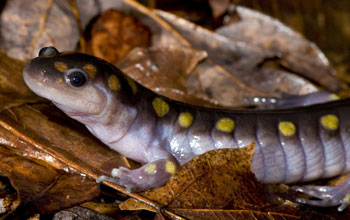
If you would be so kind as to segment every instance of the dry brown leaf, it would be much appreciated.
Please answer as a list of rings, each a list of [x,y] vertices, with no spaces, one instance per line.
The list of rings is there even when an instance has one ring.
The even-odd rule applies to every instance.
[[[251,210],[218,210],[212,209],[214,210],[208,209],[175,209],[176,213],[188,219],[197,220],[220,220],[224,219],[245,220],[255,220],[259,219],[260,220],[264,219],[275,220],[299,220],[300,218],[299,216],[281,213],[267,212],[263,212]]]
[[[248,217],[257,214],[263,216],[273,216],[270,211],[276,210],[275,216],[289,216],[297,219],[295,215],[298,209],[286,204],[282,204],[274,199],[268,199],[265,189],[263,184],[259,183],[251,172],[250,167],[255,143],[241,149],[222,149],[208,152],[194,158],[189,162],[182,166],[166,185],[162,187],[141,193],[141,195],[157,203],[170,213],[196,219],[208,213],[212,216],[228,215],[246,216]],[[130,199],[120,204],[120,208],[126,210],[137,210],[141,209],[154,210],[145,204]],[[275,207],[271,208],[274,203]]]

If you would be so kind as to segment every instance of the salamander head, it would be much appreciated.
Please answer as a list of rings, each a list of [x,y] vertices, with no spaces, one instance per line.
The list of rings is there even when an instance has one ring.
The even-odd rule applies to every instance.
[[[38,95],[50,100],[70,116],[78,115],[98,115],[102,113],[113,95],[112,89],[108,85],[108,78],[119,71],[111,65],[100,59],[86,54],[78,53],[60,53],[55,47],[45,47],[40,50],[39,56],[29,61],[25,66],[23,73],[24,81],[31,90]]]

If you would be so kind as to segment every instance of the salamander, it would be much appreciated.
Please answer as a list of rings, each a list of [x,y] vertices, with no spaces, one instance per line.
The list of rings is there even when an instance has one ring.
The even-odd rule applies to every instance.
[[[323,178],[333,177],[348,172],[350,168],[350,100],[340,100],[299,108],[276,110],[225,110],[204,108],[176,102],[160,96],[143,87],[129,78],[114,66],[96,57],[81,53],[69,52],[59,52],[55,47],[45,47],[39,52],[39,56],[29,61],[23,71],[24,81],[34,93],[50,100],[60,109],[72,118],[84,124],[89,131],[112,149],[144,165],[139,168],[132,170],[122,167],[113,169],[111,177],[101,176],[98,181],[110,180],[132,191],[140,191],[164,185],[180,166],[195,156],[211,150],[223,148],[241,148],[255,141],[256,146],[252,161],[252,170],[257,179],[265,183],[288,183],[305,182]],[[298,199],[299,202],[321,206],[332,206],[341,205],[338,210],[343,210],[350,204],[350,180],[337,187],[308,186],[295,188],[321,200]]]

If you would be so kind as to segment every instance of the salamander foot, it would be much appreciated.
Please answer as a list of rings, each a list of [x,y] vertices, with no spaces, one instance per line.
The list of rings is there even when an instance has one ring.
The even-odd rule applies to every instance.
[[[337,210],[341,212],[347,208],[350,204],[350,177],[341,185],[337,186],[300,186],[295,186],[291,188],[297,191],[302,192],[317,199],[311,199],[297,198],[296,201],[304,204],[323,207],[336,206],[340,205]]]

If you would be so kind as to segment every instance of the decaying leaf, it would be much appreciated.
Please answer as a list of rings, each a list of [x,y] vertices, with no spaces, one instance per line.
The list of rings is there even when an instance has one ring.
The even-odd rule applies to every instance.
[[[300,71],[296,68],[291,67],[289,72],[280,68],[263,64],[270,60],[274,60],[278,63],[283,64],[283,59],[288,60],[293,58],[299,56],[300,51],[285,52],[283,46],[274,45],[271,38],[266,38],[266,45],[255,44],[250,42],[247,42],[239,38],[234,38],[215,33],[168,13],[158,10],[157,14],[169,23],[197,49],[202,49],[208,52],[208,56],[232,75],[251,88],[255,88],[266,96],[273,96],[280,97],[281,93],[299,95],[307,94],[319,90],[316,86],[308,80],[297,75]],[[315,76],[319,68],[312,66],[312,62],[318,62],[323,61],[318,57],[325,57],[316,47],[315,50],[319,54],[305,54],[305,64]],[[301,37],[291,30],[279,23],[279,29],[287,28],[292,36],[297,35],[301,46],[313,48],[315,46]],[[327,76],[337,83],[339,81],[332,75],[333,71],[328,65],[328,63],[323,63],[323,68],[328,70]],[[283,36],[285,41],[290,41],[291,36]],[[250,26],[246,25],[244,30],[249,33]],[[260,36],[257,34],[250,37],[260,39]],[[265,25],[275,25],[275,23],[269,22]],[[323,84],[315,77],[314,81]],[[216,99],[223,102],[221,97]],[[259,22],[252,19],[252,22]],[[287,58],[284,54],[284,53],[288,54]],[[294,44],[288,42],[287,44]],[[271,48],[267,47],[269,44]],[[225,89],[230,90],[230,88]]]
[[[145,49],[141,49],[142,53],[133,51],[117,64],[124,72],[144,86],[159,94],[179,101],[190,102],[200,99],[202,103],[208,102],[208,105],[216,105],[236,107],[247,105],[243,100],[247,97],[262,96],[269,96],[267,94],[247,85],[239,79],[228,72],[212,60],[207,58],[207,52],[201,48],[196,49],[177,32],[153,12],[134,2],[126,0],[120,8],[132,15],[149,28],[152,34],[151,47]],[[212,80],[211,76],[220,75],[214,80],[226,87],[217,88],[211,85]],[[158,87],[151,87],[155,80]],[[166,75],[168,80],[162,80]],[[225,94],[220,92],[225,89]],[[191,96],[196,98],[186,99]],[[195,73],[191,74],[192,68]]]
[[[251,145],[241,149],[222,149],[208,152],[202,155],[196,157],[181,167],[178,171],[165,186],[142,193],[141,195],[151,200],[156,202],[170,213],[183,216],[192,219],[201,219],[205,214],[208,218],[215,216],[236,216],[242,218],[253,219],[254,215],[269,216],[281,216],[290,217],[290,219],[297,219],[298,208],[294,205],[283,204],[275,199],[269,200],[263,184],[258,182],[250,170],[251,160],[254,150],[254,142]],[[154,210],[143,203],[130,199],[120,204],[120,209],[132,210],[145,209]],[[273,204],[280,207],[281,212],[272,214],[269,213]],[[219,217],[213,219],[220,219]]]
[[[213,12],[214,19],[220,16],[225,13],[230,4],[230,0],[208,0],[209,4],[210,5]]]
[[[148,29],[138,21],[131,16],[127,16],[120,12],[113,10],[109,10],[104,13],[101,16],[94,24],[92,28],[91,35],[91,40],[88,48],[88,52],[107,61],[111,63],[115,63],[125,56],[129,51],[135,47],[148,47],[150,43],[150,33]]]
[[[266,50],[274,51],[280,55],[278,55],[280,64],[287,68],[316,82],[328,89],[333,91],[339,89],[339,82],[335,76],[335,71],[329,67],[329,62],[325,56],[315,44],[305,39],[298,33],[287,27],[277,20],[247,8],[238,6],[235,9],[233,16],[238,17],[233,19],[231,24],[221,27],[216,32],[220,34],[232,39],[258,46]]]
[[[54,215],[53,220],[72,219],[86,219],[105,220],[111,220],[115,219],[104,215],[102,215],[89,209],[81,207],[75,207],[65,210],[59,212]]]
[[[22,76],[22,71],[24,64],[24,62],[10,58],[2,52],[0,52],[0,111],[6,109],[24,104],[25,103],[32,103],[40,101],[44,100],[32,93],[28,87],[24,83]]]
[[[246,22],[239,22],[238,29],[250,22],[254,24],[263,21],[270,31],[268,36],[273,36],[274,31],[284,29],[290,30],[287,35],[280,34],[284,39],[277,42],[277,46],[264,35],[260,41],[248,38],[256,35],[244,36],[238,39],[230,37],[223,41],[223,35],[216,40],[217,36],[198,27],[192,30],[194,24],[157,12],[160,16],[175,27],[176,31],[154,13],[131,0],[117,1],[110,2],[101,0],[86,5],[78,0],[76,7],[67,0],[58,3],[54,1],[47,5],[44,5],[38,15],[41,19],[30,17],[29,24],[15,24],[11,15],[9,20],[3,19],[17,30],[19,26],[23,28],[23,32],[35,32],[29,28],[34,27],[36,35],[19,40],[12,40],[16,42],[31,42],[32,54],[24,56],[20,55],[24,50],[20,53],[8,52],[19,57],[32,57],[42,46],[51,45],[57,46],[61,50],[73,50],[80,36],[78,31],[87,25],[89,19],[107,9],[113,7],[130,17],[114,16],[112,20],[121,19],[121,27],[126,24],[133,31],[138,30],[142,31],[139,26],[133,26],[134,23],[129,14],[149,28],[152,33],[151,40],[151,48],[146,48],[146,54],[154,54],[154,56],[133,60],[135,56],[129,56],[120,65],[124,71],[143,85],[162,95],[176,100],[199,105],[212,106],[239,107],[252,104],[245,104],[244,99],[259,96],[275,96],[279,97],[283,94],[304,94],[317,91],[316,87],[309,81],[284,71],[260,67],[268,59],[277,57],[283,65],[299,74],[314,75],[321,67],[323,74],[336,83],[328,83],[333,85],[337,84],[337,80],[332,76],[332,71],[322,53],[311,44],[289,29],[269,18],[251,13],[241,13]],[[92,36],[93,42],[91,53],[113,60],[119,57],[134,46],[144,46],[148,44],[140,38],[132,37],[133,41],[138,41],[142,44],[135,44],[128,40],[124,41],[120,39],[131,39],[127,28],[117,32],[113,30],[117,22],[108,22],[107,15],[102,20],[107,24],[95,25],[100,31]],[[68,35],[67,39],[75,43],[68,46],[57,45],[65,41],[56,40],[51,27],[59,28],[54,22],[54,16],[58,16],[63,13],[70,27],[74,26],[78,29],[72,32],[73,28],[62,28],[61,34]],[[290,45],[295,41],[301,45],[297,48],[306,54],[302,63],[298,59],[300,51],[285,49],[282,45]],[[208,82],[212,75],[220,75],[216,78],[224,82],[215,83],[225,87],[217,89]],[[5,7],[3,16],[10,15],[17,5],[17,0]],[[166,57],[169,62],[159,64],[153,57]],[[176,50],[186,50],[186,56],[182,57],[177,56]],[[245,28],[245,33],[256,32],[256,26]],[[23,46],[10,46],[7,51],[23,49]],[[192,74],[188,73],[188,63],[191,68],[198,66],[198,71],[195,67]],[[105,48],[112,48],[115,53],[104,53]],[[164,75],[169,76],[167,81],[161,80]],[[120,36],[116,39],[107,41],[102,39],[114,39],[113,36]],[[316,77],[311,77],[315,82],[320,79]],[[199,57],[188,61],[188,57]],[[207,51],[210,59],[205,59]],[[77,20],[82,22],[79,26]],[[170,46],[175,49],[168,50]],[[39,3],[34,0],[34,5]],[[297,40],[291,41],[296,36]],[[75,10],[79,12],[77,17]],[[4,46],[8,44],[4,40]],[[147,77],[139,77],[141,74]],[[146,65],[151,63],[157,65]],[[157,83],[157,87],[152,86]],[[104,46],[101,42],[105,42]]]
[[[35,211],[42,213],[50,213],[83,201],[89,201],[98,195],[99,189],[95,182],[81,175],[75,175],[63,172],[59,172],[46,164],[41,164],[40,161],[30,160],[12,153],[7,150],[0,148],[1,167],[0,174],[9,178],[13,187],[16,189],[18,197],[16,203],[20,207],[11,207],[13,210],[7,210],[7,215],[14,211],[21,212],[22,215],[29,214]],[[23,213],[23,210],[28,210],[28,213]]]
[[[95,182],[95,178],[102,174],[108,174],[113,167],[121,165],[128,166],[123,159],[116,153],[108,149],[91,137],[86,137],[87,131],[85,135],[49,120],[50,119],[37,109],[51,114],[55,111],[43,105],[37,108],[25,106],[13,108],[11,110],[0,112],[0,125],[1,149],[0,153],[1,161],[1,175],[8,177],[18,193],[21,205],[26,204],[26,208],[31,207],[30,211],[37,210],[43,213],[47,213],[87,201],[88,201],[99,195],[99,185]]]
[[[27,59],[37,55],[39,50],[44,46],[53,45],[57,46],[61,50],[73,50],[80,37],[78,24],[72,12],[72,8],[71,1],[67,0],[57,1],[51,0],[47,1],[29,0],[24,5],[22,0],[12,0],[7,2],[0,19],[1,23],[0,49],[6,52],[9,56],[19,59]]]
[[[175,211],[180,215],[186,217],[187,219],[200,220],[219,220],[223,219],[246,220],[269,219],[276,220],[280,219],[287,220],[296,220],[301,218],[295,215],[271,212],[265,212],[250,210],[219,210],[215,209],[211,210],[199,209],[180,209]]]
[[[272,68],[264,63],[275,58],[281,66],[286,62],[291,63],[299,54],[295,51],[287,57],[283,47],[269,42],[263,44],[253,44],[249,45],[243,40],[230,38],[208,31],[182,19],[161,11],[151,11],[130,1],[125,1],[122,9],[128,8],[128,12],[149,28],[151,32],[151,46],[147,48],[136,48],[120,61],[116,65],[132,78],[144,86],[161,95],[180,101],[198,105],[213,106],[238,107],[252,104],[245,103],[244,99],[259,96],[271,96],[280,97],[285,94],[300,95],[318,91],[317,87],[308,80],[295,74],[300,72],[300,68],[290,65],[292,72],[288,72],[280,68]],[[312,60],[306,63],[305,71],[316,73],[320,64],[328,77],[338,84],[338,80],[332,75],[332,70],[325,61],[320,58],[324,56],[314,45],[302,38],[297,34],[279,23],[278,27],[272,30],[285,28],[291,31],[290,36],[281,35],[288,44],[292,36],[299,36],[300,48],[310,48],[315,52],[310,54],[305,52],[305,59]],[[173,26],[175,30],[154,14],[154,12]],[[267,25],[275,27],[272,19]],[[259,22],[258,17],[251,22]],[[311,66],[314,62],[319,66]],[[315,76],[313,80],[319,81]],[[117,52],[110,51],[115,55]]]
[[[192,93],[187,92],[192,87],[198,86],[188,77],[201,60],[203,60],[207,55],[201,51],[195,51],[191,49],[185,49],[170,45],[169,47],[152,47],[147,49],[143,48],[136,48],[116,64],[120,68],[131,76],[135,80],[150,88],[155,92],[159,94],[167,94],[167,97],[194,105],[214,107],[217,106],[214,100],[210,100],[207,96],[201,95],[204,92]]]

